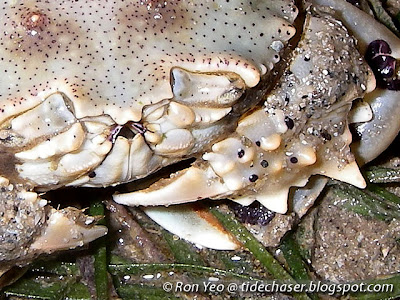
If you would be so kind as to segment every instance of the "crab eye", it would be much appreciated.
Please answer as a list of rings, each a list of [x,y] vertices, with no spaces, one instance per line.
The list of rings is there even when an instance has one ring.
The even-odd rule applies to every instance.
[[[391,78],[394,74],[396,66],[396,59],[388,55],[378,55],[370,61],[371,68],[374,70],[375,75],[376,75],[382,78]]]
[[[369,44],[367,49],[365,57],[368,62],[369,62],[373,59],[378,55],[392,54],[390,53],[392,53],[391,49],[389,45],[386,41],[382,40],[375,40]]]

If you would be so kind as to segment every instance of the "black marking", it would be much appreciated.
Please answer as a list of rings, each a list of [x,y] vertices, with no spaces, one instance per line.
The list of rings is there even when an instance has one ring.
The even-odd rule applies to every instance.
[[[254,182],[258,180],[259,177],[255,174],[253,174],[249,177],[249,181],[252,182]]]
[[[238,152],[238,157],[241,158],[245,155],[245,151],[243,149],[239,149]]]
[[[293,119],[290,118],[286,116],[284,120],[286,125],[289,129],[293,129],[294,127],[294,123]]]

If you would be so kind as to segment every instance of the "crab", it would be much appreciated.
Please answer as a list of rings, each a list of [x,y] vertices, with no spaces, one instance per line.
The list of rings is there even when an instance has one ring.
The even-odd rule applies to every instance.
[[[226,233],[207,227],[207,221],[188,208],[160,207],[206,199],[228,198],[247,206],[256,200],[273,211],[286,213],[289,187],[303,187],[312,175],[319,174],[363,187],[365,183],[349,147],[352,138],[347,124],[356,121],[362,138],[352,149],[361,164],[372,160],[389,145],[399,131],[397,91],[377,88],[374,73],[363,58],[370,43],[376,40],[385,40],[394,59],[400,58],[400,42],[392,33],[346,1],[338,0],[305,1],[302,6],[304,26],[294,26],[299,10],[293,1],[285,0],[242,2],[237,0],[191,1],[27,1],[3,1],[1,8],[0,65],[4,75],[0,82],[0,271],[6,271],[10,266],[27,264],[40,254],[78,247],[106,234],[107,228],[95,224],[96,219],[73,207],[56,210],[40,194],[61,187],[105,187],[133,181],[146,177],[167,166],[189,158],[197,159],[191,166],[155,183],[146,189],[113,195],[115,202],[130,206],[146,206],[145,213],[173,232],[178,222],[187,226],[206,226],[210,238],[181,234],[196,242],[218,249],[232,249],[238,246]],[[354,99],[365,99],[349,113]]]

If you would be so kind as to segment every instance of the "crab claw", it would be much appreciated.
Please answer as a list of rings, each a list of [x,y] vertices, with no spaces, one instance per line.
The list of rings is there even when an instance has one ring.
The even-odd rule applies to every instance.
[[[169,207],[143,207],[142,210],[152,219],[167,230],[180,237],[198,245],[218,250],[234,250],[240,247],[239,242],[230,235],[213,215],[205,209],[197,205],[192,205],[184,205]]]
[[[359,53],[354,42],[343,25],[328,14],[315,10],[307,14],[303,36],[282,79],[267,98],[263,107],[249,114],[240,120],[235,133],[215,144],[192,167],[174,174],[170,178],[161,180],[147,189],[126,194],[114,195],[114,200],[119,203],[129,205],[168,205],[208,198],[217,199],[228,198],[243,204],[247,205],[257,200],[272,211],[286,213],[288,192],[291,186],[304,186],[312,174],[319,174],[351,183],[359,187],[365,187],[365,182],[350,151],[351,136],[347,119],[352,101],[363,96],[375,88],[375,81],[372,72]],[[326,47],[326,40],[335,40],[331,50]],[[335,48],[343,50],[339,55]]]
[[[67,209],[58,210],[52,209],[48,215],[46,225],[40,236],[38,236],[30,246],[30,251],[35,251],[41,253],[45,253],[49,254],[56,251],[71,249],[82,246],[94,240],[107,234],[107,228],[104,226],[94,225],[96,218],[83,215],[81,211],[73,208],[65,208]]]
[[[41,198],[34,192],[27,191],[24,187],[18,184],[11,184],[8,179],[4,177],[0,177],[0,264],[2,270],[6,270],[15,265],[26,265],[36,257],[42,254],[49,254],[56,251],[75,248],[83,245],[106,234],[108,229],[103,226],[98,226],[94,224],[96,220],[94,217],[85,216],[82,211],[72,208],[67,208],[60,210],[53,209],[47,206],[47,201]]]
[[[152,206],[160,205],[160,199],[162,199],[162,205],[169,205],[185,203],[211,197],[218,194],[222,194],[228,192],[229,190],[220,180],[219,178],[211,169],[205,170],[195,167],[192,167],[178,172],[169,178],[158,181],[148,189],[142,190],[132,193],[114,194],[113,199],[118,203],[133,206],[141,205]]]

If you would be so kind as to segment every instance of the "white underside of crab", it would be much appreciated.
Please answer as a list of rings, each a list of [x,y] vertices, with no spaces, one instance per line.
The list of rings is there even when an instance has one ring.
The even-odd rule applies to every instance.
[[[0,261],[23,264],[38,253],[46,253],[82,245],[106,233],[105,227],[92,226],[91,221],[76,210],[49,210],[33,191],[45,191],[64,186],[100,187],[114,185],[145,177],[163,167],[190,157],[198,158],[192,166],[144,190],[114,196],[114,201],[133,206],[168,205],[195,201],[205,198],[228,198],[246,205],[256,200],[272,210],[283,213],[287,211],[287,196],[290,186],[305,186],[311,175],[320,174],[364,187],[365,183],[349,150],[351,136],[347,126],[349,118],[356,122],[366,121],[380,112],[364,103],[348,118],[352,100],[366,95],[374,104],[394,95],[384,92],[376,97],[374,78],[345,27],[328,12],[312,8],[307,16],[301,41],[289,58],[283,75],[262,106],[238,118],[261,99],[247,96],[259,83],[263,92],[272,86],[275,66],[295,32],[293,24],[298,12],[291,0],[256,1],[244,6],[241,1],[172,1],[152,6],[138,1],[104,1],[52,3],[30,0],[10,4],[5,0],[0,17],[3,29],[0,67],[7,71],[8,79],[0,81],[0,177],[4,188],[0,192],[3,207],[21,206],[19,210],[0,219],[3,225],[18,219],[19,228],[3,226],[0,237],[9,235],[11,230],[18,230],[14,249],[8,244],[0,246]],[[194,212],[187,206],[175,208],[145,208],[146,213],[169,230],[198,244],[217,249],[234,249],[239,245],[207,215]],[[315,4],[334,4],[343,19],[364,17],[343,0],[321,1]],[[374,36],[363,35],[356,23],[346,22],[347,26],[360,42],[361,54]],[[367,150],[379,134],[375,132],[371,141],[364,139],[356,150],[364,161],[372,159],[381,149],[370,155]],[[385,29],[377,27],[380,35],[390,42],[397,59],[400,52],[399,41]],[[384,142],[387,146],[399,126],[398,121]],[[33,212],[34,217],[19,218],[26,211]],[[377,26],[371,20],[363,29]]]

